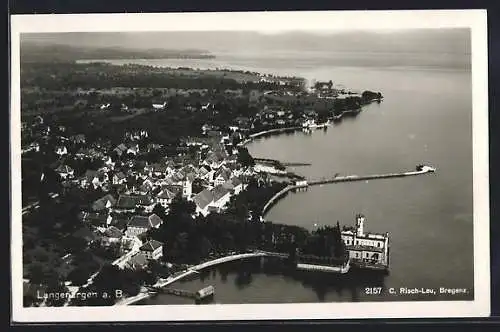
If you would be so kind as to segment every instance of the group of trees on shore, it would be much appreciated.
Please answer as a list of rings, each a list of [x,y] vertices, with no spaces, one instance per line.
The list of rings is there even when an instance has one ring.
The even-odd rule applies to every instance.
[[[233,198],[229,204],[227,210],[221,213],[214,212],[205,217],[201,216],[192,218],[195,208],[194,203],[184,200],[179,196],[174,200],[167,213],[158,205],[154,211],[165,221],[158,230],[149,231],[148,237],[164,243],[164,257],[167,261],[179,263],[197,263],[215,253],[223,253],[231,251],[242,251],[259,248],[269,250],[289,252],[298,249],[301,254],[337,258],[342,259],[345,253],[345,248],[340,236],[340,226],[328,227],[321,228],[311,233],[303,228],[278,224],[271,222],[261,222],[260,217],[263,206],[274,194],[283,188],[283,183],[267,184],[251,181],[246,190]]]

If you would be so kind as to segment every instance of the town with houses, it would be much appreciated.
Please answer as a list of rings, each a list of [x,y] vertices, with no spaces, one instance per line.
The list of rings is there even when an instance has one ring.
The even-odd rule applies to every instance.
[[[247,90],[229,89],[215,92],[209,89],[156,89],[154,94],[143,93],[148,88],[78,89],[70,94],[78,104],[88,96],[103,101],[93,106],[86,101],[84,105],[91,108],[89,119],[75,116],[78,121],[93,125],[95,113],[102,118],[120,117],[132,124],[137,117],[183,111],[191,119],[199,117],[207,120],[198,127],[188,126],[190,131],[180,134],[175,144],[158,142],[148,126],[129,126],[119,140],[108,139],[104,136],[90,139],[86,134],[64,125],[64,121],[54,121],[51,112],[26,113],[22,120],[23,198],[23,226],[27,234],[35,233],[44,217],[41,211],[62,202],[68,203],[70,212],[63,218],[76,214],[76,220],[71,225],[69,235],[60,229],[67,220],[56,222],[48,232],[52,236],[61,236],[76,246],[77,241],[83,245],[76,252],[92,252],[90,248],[97,248],[107,253],[96,259],[101,267],[107,262],[122,269],[146,270],[153,260],[172,267],[172,262],[165,262],[165,244],[151,237],[151,233],[162,228],[173,204],[180,201],[187,202],[194,207],[190,218],[207,217],[213,214],[221,214],[253,183],[269,189],[272,182],[270,174],[288,174],[272,165],[256,162],[245,147],[246,143],[259,136],[290,129],[312,130],[322,123],[324,128],[348,112],[358,112],[362,105],[381,98],[380,93],[366,92],[358,94],[335,88],[332,82],[318,82],[306,89],[303,80],[295,78],[278,78],[262,74],[254,84],[256,88]],[[31,235],[28,246],[25,234],[25,294],[46,279],[47,272],[33,261],[42,246],[47,253],[52,244],[34,245],[36,235]],[[76,266],[73,273],[84,279],[75,287],[71,280],[56,286],[75,291],[91,283],[99,273],[97,264],[92,268],[78,269],[78,259],[70,252],[61,254],[62,266]],[[149,106],[133,107],[120,100],[130,92],[150,100]],[[255,113],[227,111],[232,115],[221,115],[225,107],[235,100]],[[262,210],[245,211],[244,222],[264,222]],[[261,201],[259,208],[286,185],[279,184]],[[272,242],[290,240],[294,235],[272,233]],[[40,172],[30,168],[30,163],[34,159],[41,168]],[[111,121],[102,132],[111,131],[116,124]],[[58,271],[58,280],[72,274]],[[27,246],[35,253],[26,258]]]
[[[161,244],[156,241],[142,242],[140,236],[153,228],[157,228],[163,223],[162,219],[152,212],[157,203],[167,211],[171,202],[178,196],[195,203],[196,213],[205,216],[214,211],[221,212],[232,197],[245,190],[245,180],[257,174],[252,167],[244,167],[238,162],[237,154],[228,154],[224,144],[230,137],[215,133],[211,138],[198,140],[194,138],[187,140],[185,144],[196,149],[205,156],[198,162],[194,161],[181,165],[172,158],[165,157],[161,162],[149,164],[138,161],[133,158],[142,152],[139,146],[141,140],[148,137],[148,131],[128,132],[122,144],[107,150],[98,144],[85,147],[85,136],[81,134],[66,137],[62,135],[57,136],[59,142],[53,150],[61,159],[54,171],[60,176],[62,187],[79,187],[85,190],[100,190],[106,194],[89,204],[88,209],[82,210],[80,214],[83,223],[92,227],[83,227],[74,234],[90,241],[100,241],[106,245],[119,243],[123,254],[135,248],[139,248],[138,254],[129,264],[133,264],[134,260],[143,260],[142,254],[147,259],[157,259],[161,257]],[[63,162],[66,158],[99,160],[102,164],[99,168],[86,170],[82,176],[75,175],[75,170]],[[40,152],[39,143],[35,141],[23,149],[23,153]],[[50,135],[51,130],[49,126],[43,127],[43,118],[38,117],[38,126],[31,129],[43,128],[44,134]],[[203,188],[200,192],[193,192],[193,182],[199,182]],[[111,155],[119,157],[128,156],[120,161],[113,161]],[[158,148],[158,144],[149,144],[146,149]],[[112,189],[119,195],[107,193]],[[123,217],[132,214],[131,218]]]

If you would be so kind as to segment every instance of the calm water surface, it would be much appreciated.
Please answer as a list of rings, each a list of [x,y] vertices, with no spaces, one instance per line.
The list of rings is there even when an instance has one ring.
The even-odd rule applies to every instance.
[[[471,71],[450,68],[409,66],[387,67],[378,66],[376,61],[357,66],[337,66],[326,58],[307,60],[290,56],[281,61],[274,59],[239,57],[226,55],[214,60],[147,60],[148,64],[168,66],[183,66],[207,69],[222,67],[334,81],[352,89],[368,89],[382,92],[385,98],[382,103],[368,106],[356,118],[347,118],[325,131],[319,130],[310,135],[298,133],[259,139],[248,145],[251,154],[257,157],[268,157],[287,161],[310,162],[313,166],[296,168],[296,172],[312,178],[342,174],[370,174],[411,170],[419,163],[426,162],[436,167],[438,173],[415,177],[327,185],[311,188],[305,192],[290,194],[273,207],[265,219],[314,229],[314,224],[353,224],[355,213],[364,213],[367,218],[365,229],[376,232],[389,232],[391,236],[391,274],[383,279],[370,275],[353,276],[348,279],[331,275],[297,274],[266,269],[257,261],[234,263],[206,271],[201,278],[176,284],[179,288],[197,290],[208,285],[214,285],[216,290],[215,303],[329,302],[382,300],[390,295],[376,297],[365,294],[364,288],[369,286],[434,288],[445,287],[467,288],[472,292],[465,296],[447,296],[446,299],[472,299],[473,275],[472,160],[472,124]],[[166,304],[193,303],[189,300],[167,295],[160,295],[144,302],[148,304]],[[430,296],[412,296],[390,297],[401,300],[432,300]],[[112,61],[118,64],[131,61]]]

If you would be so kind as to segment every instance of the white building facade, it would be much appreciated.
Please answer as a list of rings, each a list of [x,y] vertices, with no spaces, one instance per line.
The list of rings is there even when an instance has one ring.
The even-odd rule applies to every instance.
[[[349,253],[349,255],[352,264],[368,268],[387,269],[389,265],[389,234],[365,233],[364,228],[365,216],[358,214],[356,217],[356,227],[352,230],[345,230],[341,232],[341,236]]]

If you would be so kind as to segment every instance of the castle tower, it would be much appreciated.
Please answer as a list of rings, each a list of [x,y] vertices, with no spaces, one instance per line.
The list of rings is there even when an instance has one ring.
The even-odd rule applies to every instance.
[[[358,214],[356,217],[356,236],[362,237],[364,234],[364,224],[365,218],[362,214]]]

